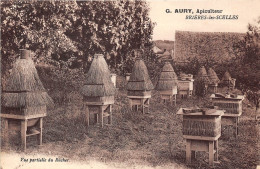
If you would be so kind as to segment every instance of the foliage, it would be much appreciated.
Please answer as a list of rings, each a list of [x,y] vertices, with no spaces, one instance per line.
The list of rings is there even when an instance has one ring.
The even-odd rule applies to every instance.
[[[10,69],[10,64],[15,60],[21,48],[28,48],[34,52],[36,62],[42,62],[60,67],[64,66],[72,68],[80,68],[84,67],[86,71],[92,58],[95,53],[103,53],[110,67],[116,69],[123,70],[124,67],[131,67],[133,58],[132,51],[139,49],[152,49],[151,37],[153,28],[153,24],[148,16],[149,8],[147,3],[143,1],[93,1],[35,1],[29,0],[27,1],[5,1],[1,2],[1,15],[2,27],[1,32],[2,36],[1,41],[2,48],[1,49],[3,68],[4,71]]]
[[[204,97],[206,94],[206,86],[204,80],[196,80],[194,84],[195,90],[195,95],[202,97]]]
[[[239,84],[240,89],[242,89],[246,94],[248,99],[255,104],[257,110],[258,107],[259,109],[260,93],[259,95],[260,89],[260,16],[255,24],[249,24],[248,26],[248,30],[243,40],[242,40],[234,45],[234,51],[236,54],[236,60],[234,60],[232,68],[233,68],[232,72],[235,76],[236,77]]]
[[[176,53],[175,59],[177,62],[191,60],[194,58],[198,59],[200,63],[203,63],[209,66],[213,64],[221,64],[229,60],[235,56],[231,48],[233,44],[239,41],[245,35],[242,33],[220,32],[198,32],[180,31],[176,31],[175,36],[175,55]]]

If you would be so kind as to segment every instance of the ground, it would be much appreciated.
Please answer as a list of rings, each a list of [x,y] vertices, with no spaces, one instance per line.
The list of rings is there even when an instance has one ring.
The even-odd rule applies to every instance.
[[[185,160],[185,141],[182,136],[182,116],[176,115],[176,111],[181,107],[198,105],[199,106],[207,104],[209,101],[208,96],[202,98],[192,97],[188,99],[178,99],[176,107],[160,102],[159,92],[153,91],[149,114],[145,114],[129,110],[126,95],[124,88],[125,83],[123,77],[118,77],[118,88],[115,103],[113,107],[113,125],[105,125],[103,129],[97,125],[86,126],[84,111],[82,105],[82,98],[77,87],[70,90],[64,95],[60,94],[64,91],[51,89],[49,91],[50,96],[54,99],[55,104],[48,109],[48,116],[44,119],[43,144],[41,147],[35,146],[34,138],[28,141],[29,145],[26,154],[20,150],[19,146],[15,144],[16,140],[8,147],[2,146],[2,156],[8,158],[14,159],[20,156],[56,157],[67,158],[71,161],[84,163],[84,165],[95,167],[95,165],[110,168],[210,168],[207,161],[207,153],[199,153],[192,165],[186,165]],[[255,169],[257,164],[259,165],[259,127],[254,119],[255,110],[246,99],[243,104],[243,113],[240,122],[239,128],[240,132],[237,138],[234,137],[234,128],[223,121],[222,128],[222,135],[219,141],[219,164],[214,165],[216,169],[225,168],[250,168]]]

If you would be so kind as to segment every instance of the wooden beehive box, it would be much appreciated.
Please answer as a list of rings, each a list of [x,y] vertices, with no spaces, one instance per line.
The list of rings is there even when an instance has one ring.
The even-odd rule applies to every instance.
[[[233,97],[229,96],[226,96],[224,97],[220,95],[216,94],[213,94],[209,97],[211,98],[214,105],[219,107],[219,109],[224,109],[225,111],[224,117],[225,116],[240,116],[242,113],[242,101],[244,100],[244,96],[242,95],[237,95]]]
[[[15,115],[24,116],[30,116],[42,114],[46,114],[47,110],[46,111],[46,106],[36,106],[38,107],[33,107],[19,108],[15,107],[17,108],[6,107],[2,107],[2,112],[0,113],[5,114]]]
[[[83,96],[83,102],[84,100],[85,104],[90,105],[103,105],[114,104],[114,96],[101,96],[103,97],[99,96]]]
[[[116,79],[117,75],[115,73],[111,73],[110,77],[111,75],[111,80],[115,87],[116,87]]]
[[[179,83],[178,86],[179,90],[182,91],[192,91],[193,89],[193,82],[194,80],[193,79],[189,80],[182,80],[182,79],[177,82]]]
[[[177,86],[171,90],[159,91],[160,95],[176,95],[177,93]]]
[[[130,96],[135,96],[147,98],[151,98],[151,91],[144,91],[138,90],[132,91],[134,90],[128,90],[127,95]]]
[[[192,109],[194,108],[189,109],[185,108],[181,108],[177,113],[179,115],[183,115],[183,134],[184,138],[190,139],[207,140],[216,139],[220,137],[221,133],[221,116],[225,113],[221,110],[211,109],[207,110],[204,114],[201,109]]]

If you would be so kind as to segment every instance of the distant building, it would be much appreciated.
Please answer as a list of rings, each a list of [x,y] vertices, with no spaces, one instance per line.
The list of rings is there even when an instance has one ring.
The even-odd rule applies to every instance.
[[[159,48],[156,46],[153,47],[153,52],[156,54],[163,53],[163,51]]]
[[[220,32],[200,32],[180,31],[176,31],[175,34],[174,60],[178,63],[186,63],[188,59],[189,60],[193,59],[194,58],[198,58],[199,61],[203,62],[210,59],[220,63],[224,61],[227,61],[234,57],[235,57],[233,53],[233,45],[238,42],[243,38],[245,34],[243,33]]]
[[[158,54],[159,59],[164,61],[168,61],[172,60],[172,57],[170,52],[165,49],[164,48],[164,52],[162,54]]]

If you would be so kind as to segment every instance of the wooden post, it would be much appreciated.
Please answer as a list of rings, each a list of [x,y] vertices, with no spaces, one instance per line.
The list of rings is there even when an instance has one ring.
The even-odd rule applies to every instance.
[[[109,113],[108,122],[110,124],[112,124],[112,105],[109,105],[109,110],[108,108]]]
[[[209,141],[209,165],[213,165],[214,163],[213,164],[214,158],[214,141]]]
[[[39,120],[39,126],[40,132],[38,136],[39,145],[42,145],[42,136],[43,124],[43,120],[42,116]]]
[[[191,140],[187,139],[186,140],[186,163],[189,163],[187,164],[191,163]]]
[[[22,120],[21,123],[21,135],[22,147],[25,152],[26,150],[26,139],[27,125],[27,120]]]
[[[196,159],[196,151],[191,151],[191,159]]]
[[[216,151],[214,155],[214,161],[218,162],[218,140],[216,140],[215,143],[215,149]]]
[[[133,99],[129,98],[129,102],[131,111],[132,111],[132,100]]]
[[[5,146],[9,146],[9,120],[5,118],[1,118],[3,119],[4,127],[4,144]]]
[[[235,132],[235,136],[237,139],[238,133],[238,129],[239,117],[237,117],[234,119],[236,120],[235,123],[236,123],[235,125],[236,129]]]
[[[86,107],[84,103],[84,108],[85,106],[84,110],[86,110],[86,118],[87,126],[91,125],[90,124],[90,116],[89,107],[87,105]]]
[[[142,112],[144,115],[145,107],[145,99],[141,99],[142,105]]]
[[[148,104],[147,109],[147,113],[149,113],[149,106],[150,98],[148,98],[147,101],[147,106]]]
[[[99,113],[99,120],[101,124],[102,129],[103,127],[103,113],[104,109],[103,106],[100,106]]]

